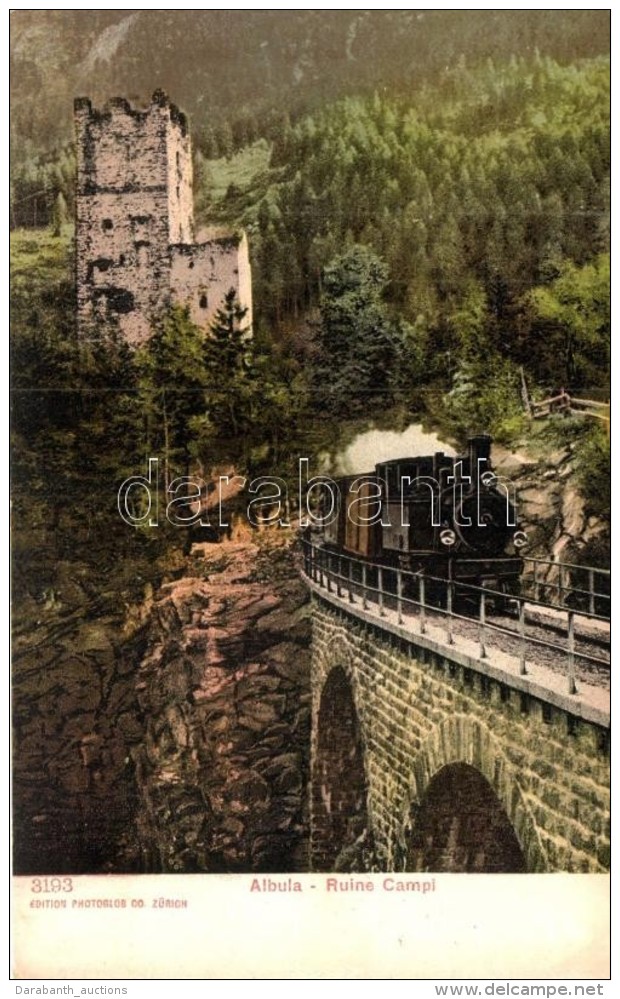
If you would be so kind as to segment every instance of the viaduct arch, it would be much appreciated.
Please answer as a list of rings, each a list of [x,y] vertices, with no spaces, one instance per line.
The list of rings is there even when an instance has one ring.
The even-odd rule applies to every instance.
[[[413,634],[407,636],[314,592],[313,597],[311,835],[311,867],[315,870],[379,871],[436,870],[527,872],[603,872],[609,869],[609,754],[604,722],[572,715],[563,704],[551,704],[515,688],[450,657],[450,653]]]

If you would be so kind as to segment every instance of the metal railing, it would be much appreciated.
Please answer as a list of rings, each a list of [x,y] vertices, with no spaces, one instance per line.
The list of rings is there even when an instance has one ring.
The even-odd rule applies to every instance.
[[[521,580],[521,591],[523,595],[529,594],[535,600],[560,608],[570,608],[579,611],[587,611],[588,615],[610,618],[610,571],[598,568],[537,558],[522,555],[524,564],[524,573]],[[585,585],[578,585],[582,579]]]
[[[567,607],[562,608],[565,615],[565,641],[561,643],[542,638],[528,630],[528,612],[537,607],[548,609],[550,604],[523,596],[508,597],[505,593],[458,580],[432,576],[374,562],[320,547],[303,540],[304,572],[307,578],[320,588],[351,604],[359,603],[364,611],[376,612],[378,619],[385,618],[389,612],[395,614],[397,625],[402,626],[406,616],[414,619],[419,635],[427,634],[430,622],[440,622],[445,633],[446,645],[455,644],[455,624],[462,621],[477,627],[478,657],[485,660],[496,635],[508,636],[516,641],[520,675],[528,674],[528,661],[534,648],[545,648],[559,654],[566,664],[566,681],[569,694],[577,694],[576,663],[580,661],[599,670],[610,671],[609,661],[586,653],[576,648],[575,618],[609,622],[600,615]],[[493,604],[499,602],[505,607],[507,599],[513,605],[516,625],[512,628],[493,620],[489,612]],[[470,606],[471,614],[459,612],[459,601]],[[540,631],[540,622],[534,625]]]

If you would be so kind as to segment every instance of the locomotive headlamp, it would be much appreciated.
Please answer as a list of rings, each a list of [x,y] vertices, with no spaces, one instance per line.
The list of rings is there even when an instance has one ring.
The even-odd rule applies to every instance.
[[[527,534],[523,531],[516,531],[513,539],[513,543],[516,548],[521,548],[528,544],[528,539]]]
[[[454,531],[450,529],[445,529],[441,531],[439,536],[441,543],[449,547],[455,544],[456,540],[456,535]]]

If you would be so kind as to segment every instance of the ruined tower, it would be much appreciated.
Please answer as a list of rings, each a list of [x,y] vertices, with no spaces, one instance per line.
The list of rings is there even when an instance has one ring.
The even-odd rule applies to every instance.
[[[194,240],[191,146],[186,117],[158,90],[146,110],[133,109],[125,99],[115,98],[98,111],[85,98],[76,99],[74,107],[77,147],[76,236],[78,323],[80,335],[87,337],[116,325],[129,343],[136,346],[149,338],[163,309],[173,301],[189,306],[192,320],[207,331],[226,294],[234,288],[241,306],[247,310],[242,325],[252,326],[251,280],[247,240],[243,233]]]

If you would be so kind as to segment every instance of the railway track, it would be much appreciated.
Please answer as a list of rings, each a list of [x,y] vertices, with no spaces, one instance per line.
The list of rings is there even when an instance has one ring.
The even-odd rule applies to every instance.
[[[525,665],[529,661],[545,667],[562,676],[566,676],[569,648],[566,622],[563,629],[553,617],[545,622],[538,605],[525,615],[525,635],[517,633],[515,615],[489,614],[482,628],[475,612],[453,614],[451,620],[452,637],[460,637],[479,643],[482,635],[487,657],[492,657],[494,651],[500,651],[518,659],[525,651]],[[576,616],[574,639],[575,678],[606,689],[610,686],[609,622],[601,622],[602,627],[597,633],[592,631],[590,619]],[[445,626],[447,617],[443,609],[425,606],[424,616],[426,625]],[[403,622],[412,624],[412,630],[416,630],[419,608],[405,603],[402,610]],[[384,605],[389,609],[396,602],[388,597]],[[378,605],[369,597],[370,610]],[[545,610],[554,611],[558,609],[550,606]],[[607,638],[603,631],[606,626]]]
[[[581,682],[608,692],[610,685],[610,621],[602,616],[522,596],[513,597],[478,586],[417,575],[403,570],[383,567],[383,572],[372,577],[360,560],[352,558],[334,561],[315,552],[306,563],[306,575],[321,587],[352,604],[362,604],[363,609],[379,619],[389,617],[411,632],[443,634],[448,644],[462,640],[470,647],[477,648],[481,657],[491,659],[494,654],[503,654],[519,662],[521,674],[540,667],[564,678],[571,694]]]
[[[555,607],[542,608],[537,605],[529,609],[526,603],[525,618],[525,658],[533,661],[561,675],[565,675],[569,644],[566,614],[563,625],[557,620]],[[591,619],[575,615],[574,639],[575,675],[577,680],[585,681],[593,685],[608,688],[610,684],[609,622],[600,622],[600,629],[593,629]],[[492,614],[487,621],[489,653],[495,648],[514,656],[520,656],[522,639],[515,629],[515,615]],[[477,620],[460,619],[455,626],[464,637],[475,638],[479,635],[479,625]],[[545,621],[545,611],[551,612]]]

